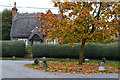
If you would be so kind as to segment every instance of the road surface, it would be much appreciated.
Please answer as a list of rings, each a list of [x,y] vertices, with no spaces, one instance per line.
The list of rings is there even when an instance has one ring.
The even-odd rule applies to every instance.
[[[0,60],[0,62],[2,62],[2,63],[1,65],[0,63],[0,67],[2,64],[2,74],[2,78],[118,78],[118,74],[88,74],[84,75],[78,74],[74,74],[60,73],[46,72],[34,69],[29,68],[23,65],[33,63],[33,61],[19,61],[5,60]],[[1,72],[1,68],[0,70]]]

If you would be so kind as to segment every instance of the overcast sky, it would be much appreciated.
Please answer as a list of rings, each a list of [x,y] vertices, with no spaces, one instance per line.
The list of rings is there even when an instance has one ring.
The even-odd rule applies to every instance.
[[[6,7],[9,6],[14,6],[14,2],[16,2],[16,5],[18,9],[18,12],[23,13],[27,13],[25,12],[31,13],[33,13],[36,12],[34,13],[39,12],[47,12],[45,11],[49,9],[42,9],[28,8],[19,8],[22,7],[32,7],[43,8],[55,8],[50,10],[54,13],[58,13],[58,9],[54,7],[53,7],[53,3],[49,0],[0,0],[0,12],[4,10],[5,8],[10,9],[12,9],[12,7]]]

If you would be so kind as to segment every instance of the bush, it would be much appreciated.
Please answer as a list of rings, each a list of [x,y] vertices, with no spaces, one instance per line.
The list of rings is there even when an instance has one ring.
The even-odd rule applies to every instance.
[[[46,57],[50,57],[61,58],[79,58],[80,48],[80,44],[75,44],[74,47],[69,46],[71,45],[66,44],[66,45],[50,44],[37,44],[33,46],[32,49],[33,57],[44,57],[42,56]],[[118,59],[118,48],[117,43],[112,43],[114,44],[87,44],[86,43],[85,50],[84,56],[88,58],[97,59],[101,59],[102,57],[106,57],[108,59]]]
[[[85,56],[89,58],[96,59],[100,59],[104,57],[111,60],[118,60],[118,56],[119,58],[118,53],[118,43],[116,42],[117,43],[107,44],[96,44],[86,45],[85,50]]]
[[[10,57],[14,56],[19,57],[24,57],[25,55],[25,46],[24,42],[20,41],[2,41],[2,57]]]
[[[80,50],[75,48],[80,46],[72,47],[69,45],[64,45],[50,44],[37,44],[33,46],[32,49],[33,57],[43,57],[41,56],[50,57],[59,57],[60,58],[71,57],[69,56],[73,57],[77,57],[78,54],[77,54],[79,51]]]
[[[26,54],[31,54],[32,52],[32,50],[30,46],[28,45],[25,46]]]

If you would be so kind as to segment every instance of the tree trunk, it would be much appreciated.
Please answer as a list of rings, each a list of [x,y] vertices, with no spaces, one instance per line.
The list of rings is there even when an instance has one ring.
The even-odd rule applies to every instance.
[[[79,57],[79,64],[82,65],[83,61],[84,54],[84,50],[86,39],[83,39],[81,44]]]

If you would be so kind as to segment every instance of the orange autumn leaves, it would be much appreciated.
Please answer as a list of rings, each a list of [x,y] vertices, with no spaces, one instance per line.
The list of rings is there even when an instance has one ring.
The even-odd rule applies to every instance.
[[[118,67],[114,66],[106,66],[106,71],[101,72],[99,71],[98,70],[98,64],[86,63],[83,65],[77,65],[77,63],[75,62],[52,62],[47,64],[49,65],[49,66],[45,68],[43,68],[41,67],[41,63],[40,63],[37,65],[32,64],[28,64],[25,66],[35,69],[42,70],[47,72],[51,72],[66,73],[70,73],[75,74],[73,73],[82,74],[102,74],[100,73],[104,74],[113,73],[118,73]],[[82,67],[82,70],[78,69],[75,68],[80,68],[78,67]]]
[[[42,22],[46,23],[38,30],[41,30],[41,33],[46,34],[47,34],[47,37],[44,39],[48,39],[51,41],[57,38],[61,44],[68,43],[73,44],[73,42],[82,41],[82,39],[87,39],[88,42],[95,42],[104,41],[110,39],[111,36],[118,32],[118,21],[117,17],[119,12],[118,11],[118,6],[116,2],[107,3],[103,2],[89,2],[91,3],[83,2],[84,3],[78,2],[67,2],[61,3],[63,2],[57,2],[56,1],[55,6],[59,8],[60,12],[60,17],[57,16],[51,13],[47,13],[47,15],[40,16],[40,19],[36,20]],[[112,8],[112,9],[110,8],[111,6]],[[112,19],[111,21],[109,20]],[[94,4],[94,8],[93,6]]]

